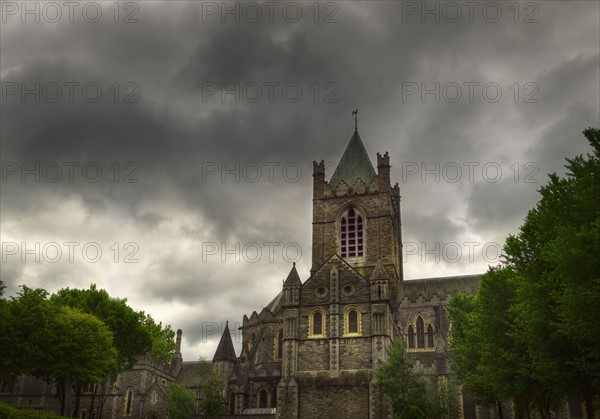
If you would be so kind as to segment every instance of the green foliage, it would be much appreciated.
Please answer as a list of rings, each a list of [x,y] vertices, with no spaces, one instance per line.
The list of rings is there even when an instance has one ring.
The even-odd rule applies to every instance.
[[[199,373],[202,384],[202,398],[200,404],[201,415],[208,419],[219,419],[225,412],[225,403],[226,403],[223,384],[220,377],[215,370],[213,364],[208,362],[201,358],[199,366]]]
[[[194,412],[194,397],[192,393],[183,386],[179,384],[172,385],[167,394],[167,403],[166,408],[169,419],[188,419]]]
[[[143,319],[143,327],[150,336],[151,342],[151,351],[154,356],[161,361],[166,364],[171,362],[175,353],[175,334],[170,325],[163,326],[161,322],[157,323],[154,320],[149,314],[144,314],[142,311]]]
[[[59,416],[55,414],[32,409],[23,409],[14,407],[0,402],[0,418],[7,419],[61,419],[66,418],[63,416]]]
[[[401,340],[397,340],[389,349],[388,354],[388,361],[380,366],[376,373],[378,382],[383,391],[389,398],[391,402],[393,410],[398,416],[405,412],[426,411],[425,384],[423,379],[412,371],[413,367],[412,363],[407,359],[405,343]]]
[[[174,333],[170,327],[157,323],[148,315],[142,312],[136,312],[126,304],[126,300],[111,298],[105,290],[98,290],[93,284],[88,290],[64,289],[48,298],[48,293],[42,289],[31,289],[26,286],[11,300],[0,298],[0,329],[2,336],[0,343],[0,380],[10,384],[21,374],[30,374],[56,385],[58,396],[64,412],[66,395],[73,388],[77,390],[77,407],[79,402],[79,392],[84,384],[97,383],[104,385],[112,380],[122,368],[132,365],[138,357],[152,349],[163,362],[170,362],[175,347]],[[5,288],[4,283],[0,282],[0,297]]]
[[[51,326],[58,309],[47,300],[48,293],[42,289],[32,289],[22,285],[22,290],[9,301],[3,303],[4,307],[4,315],[9,322],[3,326],[5,330],[2,361],[3,375],[10,376],[14,380],[18,375],[26,373],[38,376],[44,375],[40,372],[44,367],[44,359],[46,355],[47,343],[52,334]]]
[[[63,306],[57,309],[56,317],[50,325],[50,338],[46,343],[46,353],[44,361],[46,366],[42,369],[46,378],[56,380],[68,377],[72,381],[80,383],[98,383],[108,372],[116,369],[118,363],[117,352],[112,344],[112,333],[104,323],[93,315],[82,313],[70,307]]]
[[[62,289],[51,297],[56,304],[69,306],[98,317],[110,328],[114,336],[114,344],[119,354],[120,366],[129,367],[133,365],[138,357],[150,351],[152,343],[150,334],[144,327],[144,321],[145,317],[143,313],[136,312],[126,304],[126,299],[113,298],[104,290],[98,290],[93,283],[89,289]]]
[[[388,349],[388,359],[386,363],[381,364],[376,373],[377,381],[383,392],[391,402],[394,413],[399,419],[416,419],[433,417],[443,419],[460,418],[459,393],[458,389],[454,383],[443,380],[428,379],[413,371],[413,365],[407,357],[405,344],[403,340],[398,340]]]
[[[588,417],[594,417],[594,405],[600,393],[600,336],[597,320],[600,316],[600,183],[600,129],[588,128],[584,132],[592,147],[594,153],[567,160],[567,175],[563,179],[552,173],[548,184],[540,188],[541,199],[527,215],[518,235],[508,237],[504,247],[506,261],[501,268],[492,269],[482,277],[477,296],[454,296],[449,307],[453,326],[451,340],[453,359],[452,367],[467,390],[481,402],[487,403],[512,397],[522,415],[528,414],[529,405],[538,406],[541,418],[547,418],[569,398],[585,398]]]
[[[172,360],[175,348],[174,333],[170,326],[164,326],[160,323],[156,323],[151,316],[141,312],[137,312],[127,305],[127,300],[110,297],[106,290],[97,290],[96,284],[92,284],[88,290],[72,289],[63,289],[52,296],[52,300],[59,304],[74,307],[86,313],[90,313],[102,320],[114,334],[114,344],[117,349],[122,367],[129,367],[133,365],[138,357],[150,351],[158,359],[167,364]]]

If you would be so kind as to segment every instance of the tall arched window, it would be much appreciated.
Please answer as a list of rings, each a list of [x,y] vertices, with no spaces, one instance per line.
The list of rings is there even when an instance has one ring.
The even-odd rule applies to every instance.
[[[340,252],[342,257],[360,257],[364,256],[363,235],[363,219],[361,215],[356,212],[354,208],[350,207],[341,217],[340,228]]]
[[[283,329],[279,329],[277,333],[276,340],[276,359],[281,359],[283,354]]]
[[[427,346],[430,347],[434,347],[434,334],[432,325],[430,323],[427,328]]]
[[[308,315],[308,337],[317,338],[325,337],[326,333],[326,319],[324,310],[318,307],[311,310]]]
[[[232,390],[229,394],[229,414],[232,415],[235,413],[235,395],[233,391]]]
[[[424,324],[423,320],[420,315],[419,317],[418,315],[416,324],[417,336],[417,347],[420,348],[424,348],[425,346],[425,335]]]
[[[270,407],[277,407],[277,391],[276,387],[272,389],[271,396],[271,403]]]
[[[348,333],[358,333],[358,314],[356,310],[350,310],[348,313]]]
[[[130,415],[132,411],[132,406],[134,393],[134,389],[131,387],[129,387],[126,392],[125,397],[125,415]]]
[[[407,334],[408,342],[408,348],[414,348],[414,330],[412,325],[411,324],[408,328]]]
[[[263,388],[259,391],[258,398],[258,408],[267,408],[268,406],[268,394],[267,389]]]
[[[323,329],[322,314],[319,312],[315,312],[313,316],[313,334],[318,335],[324,334],[323,333]]]

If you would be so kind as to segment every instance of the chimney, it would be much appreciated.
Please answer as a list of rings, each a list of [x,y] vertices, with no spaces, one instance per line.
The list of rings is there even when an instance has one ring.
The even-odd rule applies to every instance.
[[[180,355],[181,353],[181,346],[182,330],[180,329],[177,330],[176,347],[176,355]]]

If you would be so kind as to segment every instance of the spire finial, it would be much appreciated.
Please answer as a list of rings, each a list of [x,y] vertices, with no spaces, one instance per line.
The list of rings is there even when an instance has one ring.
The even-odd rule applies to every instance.
[[[352,111],[352,116],[354,116],[355,122],[355,131],[357,131],[357,121],[358,109],[354,109],[356,110]]]

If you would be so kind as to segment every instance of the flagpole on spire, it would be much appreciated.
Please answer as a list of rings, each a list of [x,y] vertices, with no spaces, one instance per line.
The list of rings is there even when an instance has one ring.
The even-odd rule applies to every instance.
[[[357,121],[358,109],[357,109],[353,111],[352,112],[352,116],[354,117],[355,121],[355,131],[357,131]]]

